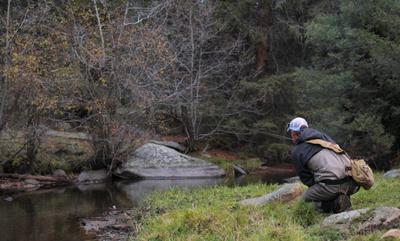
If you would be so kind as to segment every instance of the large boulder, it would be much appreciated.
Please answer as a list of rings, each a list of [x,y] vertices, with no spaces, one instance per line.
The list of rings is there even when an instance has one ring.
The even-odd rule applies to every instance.
[[[186,148],[182,145],[176,142],[172,141],[161,141],[151,140],[153,141],[149,141],[152,143],[165,146],[173,149],[183,153],[184,151],[185,153]]]
[[[304,188],[301,183],[296,183],[284,184],[277,190],[273,192],[260,197],[253,198],[242,200],[240,203],[244,205],[263,205],[275,201],[288,202],[296,198],[302,194],[304,190]]]
[[[372,232],[376,230],[384,230],[399,227],[400,223],[400,209],[393,207],[379,207],[374,209],[361,209],[332,215],[324,219],[322,223],[325,226],[329,226],[345,232],[351,229],[350,227],[358,233],[365,233]]]
[[[121,178],[144,179],[175,179],[198,178],[221,177],[225,175],[224,170],[215,165],[203,160],[185,155],[165,146],[152,143],[148,143],[135,150],[126,161],[113,173]]]
[[[379,207],[375,209],[374,209],[369,217],[362,223],[360,225],[358,229],[358,233],[365,233],[370,232],[375,230],[386,229],[396,228],[399,227],[400,223],[400,209],[399,209],[395,207]]]
[[[41,130],[37,142],[37,150],[35,158],[35,169],[40,172],[47,173],[57,169],[69,170],[78,169],[89,165],[89,161],[93,158],[95,151],[92,143],[92,139],[88,134],[79,132],[66,132],[51,130]],[[11,165],[16,168],[27,160],[27,145],[26,147],[28,133],[25,131],[21,131],[5,130],[0,133],[0,160],[4,161],[8,160]]]

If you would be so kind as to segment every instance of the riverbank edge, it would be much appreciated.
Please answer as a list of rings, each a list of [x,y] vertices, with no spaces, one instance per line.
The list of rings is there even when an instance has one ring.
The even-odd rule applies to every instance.
[[[43,189],[84,184],[82,185],[101,183],[116,179],[113,175],[109,175],[106,170],[102,169],[98,170],[89,170],[78,173],[73,173],[67,174],[62,169],[55,171],[53,175],[35,175],[29,174],[7,173],[0,173],[0,193],[11,193],[37,191],[37,190]],[[206,157],[202,156],[195,152],[192,156],[202,158],[224,169],[227,174],[225,178],[232,178],[234,175],[233,164],[238,164],[242,166],[247,170],[251,171],[261,167],[261,161],[257,159],[239,159],[231,160],[215,157]],[[261,168],[262,173],[260,175],[274,171],[285,172],[286,168],[280,169],[265,169],[266,172]],[[81,177],[83,173],[84,177]]]
[[[165,191],[153,193],[144,204],[140,207],[129,209],[120,209],[108,211],[101,216],[84,219],[87,223],[93,222],[99,224],[97,220],[105,220],[114,219],[114,215],[113,212],[129,214],[130,217],[126,223],[123,218],[117,218],[115,222],[106,222],[100,223],[100,227],[94,228],[86,228],[88,232],[94,234],[101,240],[135,240],[140,232],[147,219],[151,216],[161,214],[161,210],[152,208],[152,196],[162,195]],[[246,168],[253,176],[261,176],[274,173],[275,172],[293,174],[294,170],[290,164],[286,163],[280,165],[268,166],[262,166],[260,159],[241,159],[231,160],[215,157],[203,157],[204,159],[221,167],[225,170],[228,175],[225,178],[225,180],[232,179],[234,175],[233,164],[238,164]],[[258,187],[267,187],[267,191],[272,191],[278,184],[270,184],[268,185],[259,183]],[[185,190],[187,189],[173,188],[171,191]],[[262,195],[266,193],[258,191],[257,194]],[[116,228],[114,227],[125,227],[124,229]],[[82,228],[85,229],[84,225],[81,224]],[[216,186],[214,188],[218,189],[220,187]],[[129,228],[125,228],[128,223]]]

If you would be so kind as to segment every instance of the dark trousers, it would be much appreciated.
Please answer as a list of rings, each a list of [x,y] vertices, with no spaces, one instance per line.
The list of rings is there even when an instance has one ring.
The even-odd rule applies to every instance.
[[[355,193],[359,190],[359,186],[353,180],[349,180],[349,181],[342,184],[333,185],[329,185],[324,183],[318,183],[310,187],[303,193],[302,198],[304,200],[307,202],[314,202],[317,208],[321,208],[322,204],[325,203],[331,202],[341,194],[344,194],[349,196]]]

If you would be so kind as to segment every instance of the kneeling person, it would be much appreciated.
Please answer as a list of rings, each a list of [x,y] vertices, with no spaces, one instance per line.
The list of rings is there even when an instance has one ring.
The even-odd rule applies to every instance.
[[[332,212],[336,213],[351,209],[350,195],[358,191],[359,187],[352,178],[346,175],[346,168],[351,167],[350,159],[344,154],[338,154],[331,150],[322,147],[321,145],[308,143],[307,141],[319,139],[333,143],[335,143],[333,139],[327,135],[309,127],[305,119],[298,117],[289,122],[288,131],[295,146],[292,151],[292,158],[298,175],[303,183],[309,187],[303,195],[303,199],[307,202],[314,202],[318,208],[325,212]]]

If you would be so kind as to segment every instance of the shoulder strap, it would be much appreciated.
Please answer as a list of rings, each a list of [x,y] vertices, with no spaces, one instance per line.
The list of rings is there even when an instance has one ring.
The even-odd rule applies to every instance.
[[[337,144],[331,143],[331,142],[320,139],[313,139],[311,140],[307,140],[306,143],[314,144],[322,146],[322,147],[333,151],[338,154],[342,154],[346,152]]]

